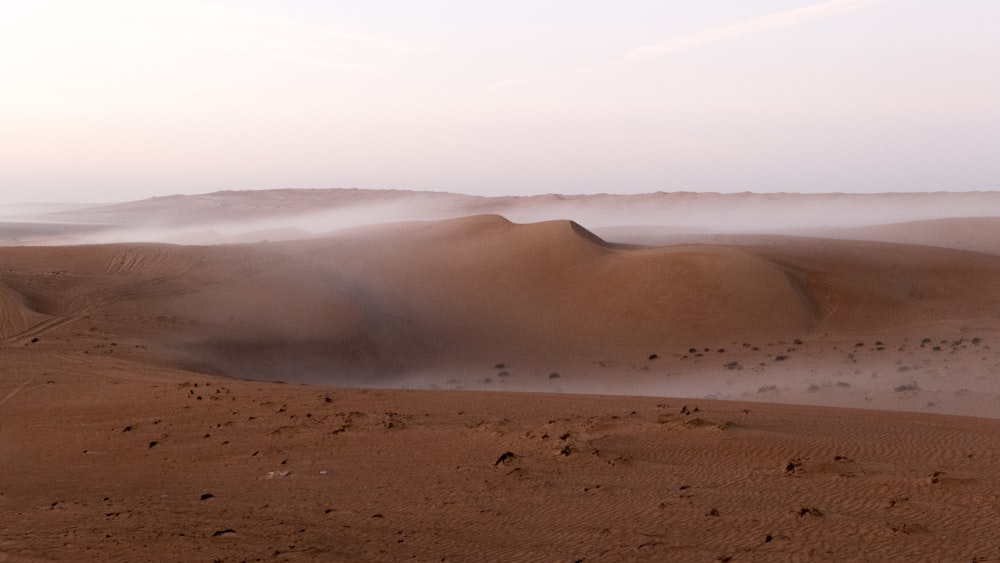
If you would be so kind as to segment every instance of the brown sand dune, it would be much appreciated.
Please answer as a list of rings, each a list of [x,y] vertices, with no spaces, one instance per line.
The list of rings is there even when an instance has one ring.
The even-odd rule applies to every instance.
[[[823,385],[824,376],[852,385],[852,392],[833,404],[962,412],[962,401],[943,401],[939,394],[971,389],[987,393],[974,412],[985,415],[998,412],[994,401],[1000,394],[975,379],[998,361],[990,345],[1000,340],[1000,257],[909,245],[794,239],[759,246],[723,247],[700,245],[659,248],[621,248],[604,242],[576,223],[561,220],[520,226],[496,215],[436,222],[396,224],[344,232],[332,238],[260,244],[200,247],[142,244],[0,249],[0,257],[10,268],[0,279],[50,319],[29,335],[99,346],[97,334],[141,347],[148,358],[161,364],[238,377],[343,385],[490,388],[729,397],[790,381],[807,360],[812,385]],[[864,380],[849,352],[858,340],[888,342],[895,352],[893,371],[913,365],[940,380],[934,396],[900,405],[895,388],[910,381]],[[980,354],[957,363],[954,355],[925,356],[921,341],[968,341],[976,337]],[[829,403],[828,392],[816,397],[788,391],[796,401]],[[788,400],[765,393],[756,399]],[[517,369],[490,369],[500,363]]]
[[[752,235],[723,243],[637,248],[607,242],[572,220],[520,224],[489,214],[450,220],[367,226],[302,240],[209,246],[127,243],[62,247],[0,247],[0,475],[0,561],[271,560],[297,561],[636,560],[683,561],[1000,561],[997,465],[1000,461],[1000,256],[908,244]],[[782,197],[698,197],[655,194],[618,206],[613,196],[505,199],[516,217],[542,213],[541,202],[574,218],[647,206],[647,217],[662,213],[670,201],[672,217],[746,199],[760,212],[779,206]],[[270,197],[291,214],[315,207],[331,194],[269,193],[255,204],[243,194],[212,194],[189,216],[200,230],[215,215],[273,217]],[[369,389],[386,386],[607,393],[603,396]],[[436,194],[424,200],[454,213],[497,204]],[[785,198],[804,214],[832,203],[857,209],[857,198]],[[860,198],[876,206],[920,199],[922,214],[948,198]],[[804,404],[984,415],[992,418],[823,408]],[[383,210],[385,194],[338,193]],[[989,194],[959,196],[957,207],[989,203]],[[136,221],[164,202],[154,201],[131,207]],[[176,199],[168,222],[183,222],[184,197]],[[319,384],[303,387],[244,378]]]
[[[681,248],[636,251],[612,249],[570,222],[551,222],[533,225],[514,225],[498,218],[483,217],[426,226],[401,227],[392,233],[392,245],[366,238],[375,250],[356,254],[363,260],[356,264],[338,262],[342,269],[365,277],[376,264],[379,269],[379,280],[365,282],[396,314],[414,324],[415,330],[427,334],[436,358],[451,356],[451,361],[482,362],[484,357],[505,361],[545,360],[555,357],[601,359],[644,356],[655,347],[684,344],[692,338],[726,339],[751,328],[759,334],[792,334],[806,329],[813,320],[793,282],[774,266],[739,251],[707,248]]]
[[[933,246],[994,254],[1000,254],[1000,217],[962,217],[917,221],[913,221],[840,229],[825,229],[816,231],[810,234],[827,238],[875,241]]]
[[[599,359],[640,354],[654,346],[677,345],[693,338],[730,339],[744,333],[789,335],[803,333],[815,321],[795,282],[773,264],[737,250],[699,247],[652,250],[616,250],[571,221],[517,226],[500,217],[487,216],[436,223],[392,226],[380,234],[300,243],[206,248],[153,245],[119,245],[43,250],[67,271],[50,275],[41,288],[36,277],[22,275],[10,282],[48,304],[48,309],[62,317],[92,316],[99,329],[112,331],[111,323],[136,322],[135,333],[183,347],[201,369],[215,368],[231,375],[314,381],[309,371],[288,369],[289,365],[314,363],[316,369],[336,375],[406,371],[405,363],[482,361],[483,357],[539,358],[566,355]],[[36,254],[24,249],[7,249],[10,263]],[[372,361],[350,365],[358,354]],[[288,373],[274,375],[265,371],[284,367]]]

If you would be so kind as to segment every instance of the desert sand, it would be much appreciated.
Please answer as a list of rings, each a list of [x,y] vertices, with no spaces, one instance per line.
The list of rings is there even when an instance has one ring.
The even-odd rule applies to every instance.
[[[1000,236],[1000,194],[765,195],[669,194],[485,199],[451,194],[340,190],[280,190],[169,197],[115,205],[9,212],[0,229],[0,464],[0,561],[268,560],[821,561],[1000,561],[1000,473]]]

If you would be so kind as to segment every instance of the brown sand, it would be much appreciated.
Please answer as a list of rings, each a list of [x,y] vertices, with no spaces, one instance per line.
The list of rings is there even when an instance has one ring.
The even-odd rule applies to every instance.
[[[493,214],[452,220],[372,226],[307,240],[216,246],[178,246],[146,243],[0,248],[0,472],[0,561],[89,560],[578,560],[771,561],[775,560],[984,561],[1000,559],[997,464],[1000,438],[1000,256],[910,244],[752,235],[727,244],[637,248],[608,243],[571,220],[518,225]]]
[[[174,371],[142,369],[113,357],[56,356],[40,372],[35,353],[19,350],[8,355],[0,417],[0,468],[6,476],[0,498],[0,551],[8,561],[267,560],[396,561],[549,560],[773,561],[777,560],[988,561],[1000,557],[996,534],[1000,421],[946,416],[690,400],[530,394],[326,389],[228,380]]]

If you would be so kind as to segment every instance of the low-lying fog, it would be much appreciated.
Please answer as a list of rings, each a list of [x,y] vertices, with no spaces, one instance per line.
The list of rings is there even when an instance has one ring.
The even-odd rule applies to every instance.
[[[289,240],[322,236],[338,231],[374,224],[445,219],[478,214],[499,214],[518,224],[569,218],[611,241],[658,244],[706,240],[719,235],[758,234],[853,237],[850,229],[898,223],[960,217],[1000,217],[1000,192],[860,194],[763,194],[661,193],[621,196],[617,195],[504,197],[489,198],[448,193],[356,190],[276,190],[264,191],[221,192],[198,196],[172,196],[105,206],[65,205],[28,205],[0,207],[0,244],[60,244],[126,242],[162,242],[180,244],[210,244]],[[881,236],[892,240],[892,233]]]

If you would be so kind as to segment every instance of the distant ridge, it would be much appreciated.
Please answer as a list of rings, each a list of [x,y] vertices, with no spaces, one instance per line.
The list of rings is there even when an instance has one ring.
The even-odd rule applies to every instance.
[[[550,195],[487,197],[437,192],[349,189],[283,189],[252,191],[227,191],[198,195],[179,195],[25,216],[36,221],[54,221],[117,226],[121,229],[208,229],[219,224],[258,230],[307,226],[313,234],[370,224],[418,220],[438,220],[471,215],[500,214],[519,224],[558,219],[571,219],[592,229],[625,225],[666,226],[674,228],[730,233],[797,232],[849,228],[910,221],[979,216],[1000,217],[1000,192],[852,194],[721,194],[686,192],[625,195]]]

